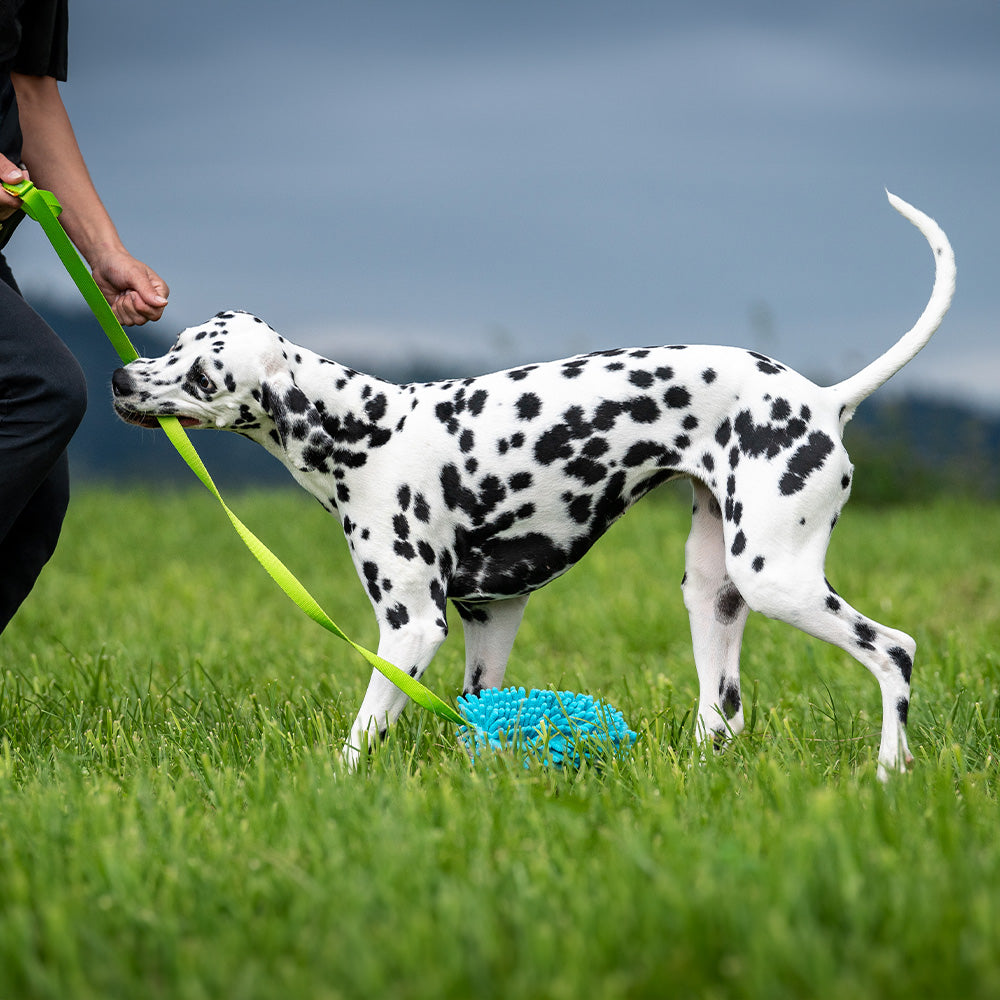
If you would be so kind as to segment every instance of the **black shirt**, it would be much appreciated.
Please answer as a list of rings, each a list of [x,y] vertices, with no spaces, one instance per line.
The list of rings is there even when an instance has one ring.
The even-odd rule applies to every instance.
[[[68,44],[68,0],[0,0],[0,151],[15,163],[20,161],[22,140],[14,92],[9,73],[13,71],[35,76],[51,76],[60,81],[67,80]]]

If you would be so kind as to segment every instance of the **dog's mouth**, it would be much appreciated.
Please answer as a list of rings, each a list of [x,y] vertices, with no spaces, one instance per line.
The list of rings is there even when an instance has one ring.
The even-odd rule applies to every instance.
[[[182,427],[187,428],[202,426],[202,421],[192,417],[183,416],[178,414],[155,414],[138,411],[126,406],[116,403],[114,408],[119,418],[128,424],[149,429],[159,429],[159,416],[175,416]]]

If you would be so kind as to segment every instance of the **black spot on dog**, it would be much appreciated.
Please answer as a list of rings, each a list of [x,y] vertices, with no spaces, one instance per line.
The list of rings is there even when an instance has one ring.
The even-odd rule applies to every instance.
[[[402,604],[397,602],[393,607],[386,609],[386,619],[392,629],[398,630],[405,626],[409,622],[410,618],[407,608]]]
[[[724,717],[728,722],[736,716],[739,711],[741,704],[739,689],[738,685],[733,682],[727,682],[724,677],[720,682],[720,707]]]
[[[660,409],[652,398],[648,396],[641,396],[629,401],[626,405],[631,419],[637,423],[654,423],[660,416]]]
[[[376,423],[384,417],[387,409],[387,399],[384,393],[380,393],[364,405],[365,411],[368,418],[372,423]]]
[[[579,456],[566,464],[564,470],[567,475],[579,480],[586,485],[595,485],[603,480],[608,471],[605,465],[582,456]]]
[[[746,538],[743,531],[739,530],[734,538],[730,551],[733,556],[740,556],[745,549],[746,545]]]
[[[771,459],[792,446],[797,439],[803,436],[808,428],[804,421],[793,419],[783,426],[769,423],[756,424],[749,410],[742,410],[735,419],[733,425],[738,436],[739,444],[742,452],[752,457],[764,457]]]
[[[725,519],[730,522],[738,526],[741,522],[743,509],[743,504],[731,497],[727,497],[725,504]]]
[[[505,498],[507,494],[507,489],[496,475],[486,475],[479,484],[478,507],[477,515],[487,514],[493,511]]]
[[[423,523],[428,523],[430,519],[430,511],[428,503],[422,494],[418,493],[415,498],[414,503],[414,509],[413,513],[417,520]]]
[[[587,524],[590,519],[592,511],[592,500],[590,496],[585,494],[575,495],[567,493],[562,497],[567,504],[567,510],[571,519],[578,524]]]
[[[470,513],[475,507],[475,497],[471,490],[463,485],[459,471],[455,465],[450,463],[441,470],[440,479],[443,500],[448,510],[454,510],[458,507]]]
[[[664,395],[664,402],[669,408],[676,409],[685,407],[689,405],[691,401],[690,394],[687,389],[681,386],[671,386]]]
[[[407,541],[396,539],[393,544],[393,551],[402,558],[408,561],[415,559],[417,554],[412,544]]]
[[[369,595],[374,602],[379,603],[382,599],[381,590],[378,583],[379,574],[377,565],[373,562],[367,561],[363,563],[362,569]]]
[[[783,366],[769,358],[761,354],[750,351],[749,354],[757,360],[757,367],[759,371],[765,374],[777,374],[785,370]]]
[[[669,453],[665,447],[658,442],[649,440],[640,440],[631,445],[623,457],[622,464],[630,468],[635,467],[656,461],[666,465],[675,464],[680,457],[673,453]]]
[[[613,428],[618,417],[623,411],[623,407],[621,403],[613,400],[605,400],[600,403],[596,409],[593,421],[593,427],[597,430],[603,432],[609,431]]]
[[[484,389],[478,389],[469,397],[468,406],[469,411],[472,416],[478,416],[482,411],[488,399],[488,392]]]
[[[744,601],[738,589],[731,583],[721,589],[716,597],[715,610],[716,620],[725,625],[731,624],[736,618],[744,605]]]
[[[820,431],[813,431],[809,436],[806,444],[799,447],[788,461],[786,471],[779,483],[779,489],[783,495],[792,495],[802,489],[808,476],[822,467],[826,459],[834,449],[834,443],[828,435]]]
[[[888,650],[888,654],[897,666],[904,681],[909,685],[912,671],[912,659],[902,648],[897,646]]]
[[[863,620],[855,622],[854,629],[857,643],[859,647],[867,650],[875,650],[874,642],[877,637],[877,633],[873,627]]]
[[[572,458],[573,450],[569,443],[571,439],[571,431],[567,424],[561,423],[553,426],[543,433],[535,443],[534,454],[537,461],[543,465],[550,465],[557,460]]]
[[[476,660],[473,665],[472,675],[470,679],[470,683],[463,691],[463,695],[479,695],[482,690],[482,679],[485,672],[485,665],[482,661]]]
[[[535,393],[524,393],[516,402],[515,407],[519,419],[524,420],[531,420],[538,416],[541,411],[541,400]]]

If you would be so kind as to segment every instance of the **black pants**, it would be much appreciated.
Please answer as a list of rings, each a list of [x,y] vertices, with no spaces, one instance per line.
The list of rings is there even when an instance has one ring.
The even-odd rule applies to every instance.
[[[34,585],[38,575],[55,550],[69,498],[68,444],[86,409],[86,381],[77,360],[46,323],[24,302],[4,257],[0,253],[0,633],[5,628]]]

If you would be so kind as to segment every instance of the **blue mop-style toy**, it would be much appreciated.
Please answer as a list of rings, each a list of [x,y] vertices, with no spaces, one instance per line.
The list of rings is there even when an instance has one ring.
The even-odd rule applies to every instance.
[[[510,749],[523,754],[526,768],[533,759],[560,768],[566,763],[579,767],[584,759],[603,756],[630,748],[638,736],[626,724],[621,712],[589,695],[510,687],[501,689],[485,689],[477,695],[466,695],[458,698],[459,711],[467,723],[457,731],[475,760],[485,749]]]

